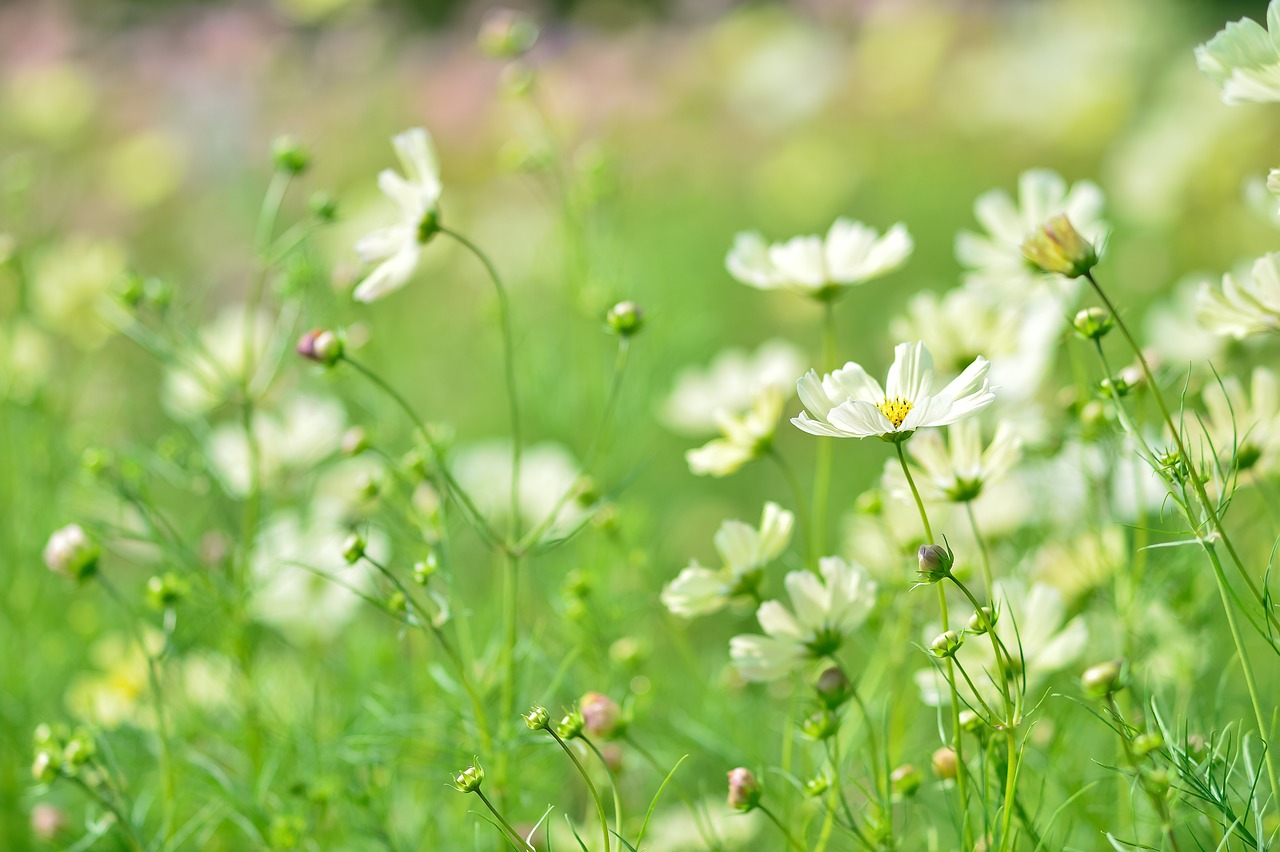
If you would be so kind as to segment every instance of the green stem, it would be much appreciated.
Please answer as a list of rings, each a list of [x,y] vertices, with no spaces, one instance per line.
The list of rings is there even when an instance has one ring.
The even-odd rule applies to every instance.
[[[503,721],[501,731],[504,738],[509,736],[515,712],[515,681],[516,677],[515,652],[518,636],[518,613],[519,555],[508,551],[503,561],[502,580],[502,597],[503,629],[499,660],[499,667],[501,672],[500,715]],[[497,775],[500,793],[505,796],[507,790],[509,762],[509,750],[505,749],[500,753],[497,765]]]
[[[594,753],[604,768],[610,780],[614,811],[615,832],[621,837],[622,831],[622,808],[617,779],[612,769],[596,745],[584,735],[580,737]]]
[[[756,807],[765,814],[775,825],[784,836],[791,847],[799,852],[805,852],[804,848],[794,837],[790,832],[770,810],[762,804]]]
[[[796,505],[796,516],[801,530],[806,563],[815,568],[820,556],[819,552],[812,550],[812,540],[813,532],[811,528],[812,519],[807,512],[802,488],[798,478],[792,468],[775,448],[770,447],[768,454],[775,462],[779,468],[791,491]]]
[[[82,779],[75,776],[66,776],[101,806],[107,809],[121,826],[129,846],[138,852],[145,852],[147,846],[138,835],[136,830],[131,821],[127,819],[116,803],[101,795]]]
[[[688,810],[701,838],[709,850],[721,851],[723,847],[714,833],[706,824],[707,820],[684,790],[681,782],[675,782],[675,789]],[[650,766],[660,777],[664,777],[669,773],[661,766],[653,755],[631,736],[624,735],[625,740]]]
[[[935,543],[934,537],[925,506],[910,470],[906,457],[904,447],[905,441],[895,441],[894,444],[900,464],[919,512],[927,544]],[[944,624],[944,630],[948,628]]]
[[[498,821],[503,829],[509,836],[509,841],[513,842],[517,849],[526,850],[531,850],[532,848],[518,833],[501,814],[478,787],[474,792],[481,800]]]
[[[611,845],[607,819],[603,802],[594,783],[575,753],[567,744],[552,728],[548,727],[547,730],[569,757],[586,784],[597,809],[597,814],[601,827],[604,852],[609,852]]]

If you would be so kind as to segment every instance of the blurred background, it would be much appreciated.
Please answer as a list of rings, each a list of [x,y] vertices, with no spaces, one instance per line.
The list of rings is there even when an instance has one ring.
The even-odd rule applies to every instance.
[[[0,684],[0,847],[32,846],[29,733],[38,722],[72,716],[86,677],[116,679],[124,700],[144,688],[112,672],[125,652],[103,648],[104,637],[121,637],[121,614],[44,570],[39,555],[49,531],[101,502],[79,462],[87,447],[128,454],[184,442],[162,404],[163,367],[100,318],[97,304],[132,270],[172,286],[174,319],[194,330],[244,298],[254,274],[254,222],[271,174],[271,140],[290,133],[309,149],[313,164],[285,200],[285,223],[306,218],[312,192],[337,199],[337,219],[271,285],[308,291],[301,325],[346,325],[361,355],[464,446],[507,434],[492,298],[481,269],[452,244],[431,245],[410,287],[372,306],[352,305],[347,294],[361,272],[352,244],[389,217],[374,176],[394,163],[388,138],[411,125],[429,127],[441,151],[444,219],[488,250],[512,289],[520,375],[532,439],[582,457],[603,398],[616,345],[600,328],[608,305],[633,298],[646,310],[601,481],[618,483],[616,529],[539,563],[527,590],[530,623],[546,621],[522,696],[552,701],[624,683],[641,708],[706,751],[696,770],[717,796],[724,766],[750,761],[752,715],[768,696],[742,697],[742,714],[709,732],[679,682],[723,669],[726,638],[751,623],[693,625],[677,656],[667,655],[657,592],[693,556],[712,561],[710,535],[726,516],[750,520],[785,487],[773,467],[754,465],[727,482],[690,476],[682,453],[703,440],[669,428],[661,413],[681,369],[779,337],[818,358],[820,309],[787,293],[758,293],[731,280],[722,263],[736,231],[758,229],[771,239],[824,231],[839,214],[882,228],[905,221],[917,244],[906,270],[860,289],[840,310],[840,354],[882,371],[891,356],[890,320],[915,292],[956,286],[955,231],[974,227],[973,198],[1037,165],[1102,186],[1113,231],[1105,274],[1135,314],[1276,245],[1280,217],[1260,181],[1275,163],[1276,111],[1256,106],[1226,108],[1190,53],[1231,18],[1265,16],[1265,3],[1156,0],[696,2],[692,0],[574,0],[526,5],[543,29],[536,47],[517,63],[486,57],[475,38],[490,3],[287,0],[251,3],[88,0],[84,2],[9,2],[0,6]],[[336,640],[279,640],[280,690],[305,693],[306,712],[281,716],[280,806],[293,778],[341,779],[351,766],[397,766],[442,801],[439,767],[469,760],[475,746],[425,726],[406,747],[402,716],[438,696],[426,677],[409,698],[392,681],[402,662],[393,631],[370,614]],[[409,430],[374,392],[345,378],[300,370],[297,386],[341,398],[349,420],[402,443]],[[881,447],[840,447],[834,503],[849,505],[881,471]],[[493,575],[481,564],[458,577],[459,601],[486,601]],[[784,426],[779,446],[806,470],[813,445]],[[1148,329],[1148,341],[1182,358],[1183,339]],[[194,649],[215,629],[197,618],[184,639]],[[65,790],[52,797],[75,815],[84,805]],[[118,585],[138,589],[148,572],[136,571]],[[578,649],[567,674],[556,674],[568,648]],[[306,747],[308,733],[343,750]],[[189,511],[193,541],[203,521]]]

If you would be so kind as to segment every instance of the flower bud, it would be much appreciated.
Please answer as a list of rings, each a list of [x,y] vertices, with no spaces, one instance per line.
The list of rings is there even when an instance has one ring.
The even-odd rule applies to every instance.
[[[833,709],[837,708],[850,698],[852,693],[850,681],[839,666],[831,666],[824,670],[817,679],[814,688],[819,699],[826,708]]]
[[[1114,319],[1110,312],[1100,307],[1096,306],[1080,310],[1076,315],[1073,321],[1073,325],[1077,334],[1084,339],[1097,341],[1102,339],[1114,327]]]
[[[916,794],[923,782],[923,775],[913,764],[904,764],[893,770],[890,776],[890,784],[893,795],[898,798],[910,798]]]
[[[62,755],[64,763],[74,768],[78,768],[89,762],[96,753],[96,743],[92,735],[87,729],[77,728],[76,732],[68,741],[63,749]]]
[[[932,584],[951,576],[951,569],[954,563],[954,555],[950,548],[935,544],[921,545],[918,551],[918,576],[921,582]]]
[[[942,747],[934,752],[931,759],[932,768],[936,777],[943,780],[951,780],[957,777],[958,769],[958,759],[955,751],[949,747]]]
[[[275,138],[272,147],[272,158],[275,168],[280,172],[290,175],[298,175],[305,171],[309,164],[309,153],[295,137],[285,135]]]
[[[548,730],[550,726],[550,715],[546,708],[538,705],[534,705],[529,712],[523,716],[527,726],[532,730]]]
[[[1022,254],[1032,265],[1047,273],[1056,274],[1072,279],[1087,275],[1098,262],[1097,252],[1094,246],[1078,233],[1065,214],[1059,214],[1052,217],[1022,243]]]
[[[585,723],[582,715],[579,711],[575,709],[566,714],[556,726],[556,731],[559,737],[566,740],[581,737]]]
[[[606,739],[611,739],[621,733],[624,726],[619,705],[607,696],[597,692],[588,692],[579,700],[579,710],[583,718],[585,731],[591,736]]]
[[[821,796],[829,790],[831,785],[831,779],[824,775],[818,775],[811,778],[805,781],[803,789],[805,796],[811,798],[817,798]]]
[[[984,724],[982,717],[976,712],[970,709],[966,709],[959,712],[959,725],[962,731],[972,733],[978,731]]]
[[[994,610],[990,607],[982,607],[969,618],[966,628],[966,632],[976,635],[983,635],[996,623],[997,616]]]
[[[456,776],[453,781],[455,789],[464,793],[470,793],[478,791],[480,789],[485,776],[483,769],[477,764],[473,764],[465,769]]]
[[[435,575],[438,571],[438,559],[435,553],[430,553],[426,559],[415,563],[412,570],[414,582],[419,586],[423,586],[427,585],[431,577]]]
[[[634,301],[622,301],[613,306],[608,312],[606,319],[607,326],[614,333],[624,338],[629,338],[640,331],[644,323],[644,313]]]
[[[1081,686],[1087,697],[1098,699],[1108,697],[1124,688],[1124,661],[1117,659],[1093,665],[1084,671],[1081,677]]]
[[[1169,791],[1170,783],[1170,776],[1166,770],[1157,768],[1142,773],[1142,779],[1145,787],[1153,794],[1157,796],[1162,796]]]
[[[1122,375],[1118,376],[1104,378],[1098,382],[1098,388],[1099,392],[1104,398],[1115,399],[1123,398],[1129,395],[1133,390],[1133,385]]]
[[[743,812],[750,811],[759,806],[762,796],[762,789],[754,774],[748,769],[739,766],[728,773],[728,803],[730,808]]]
[[[78,524],[71,524],[56,531],[50,536],[43,553],[44,562],[50,570],[83,581],[92,576],[97,569],[100,551]]]
[[[508,9],[493,9],[484,16],[478,33],[477,43],[483,53],[492,58],[499,59],[510,59],[522,55],[532,48],[536,42],[539,34],[538,24],[528,15],[519,11]]]
[[[154,576],[149,579],[146,586],[146,597],[150,606],[157,610],[163,611],[178,604],[185,598],[189,591],[186,582],[171,571],[163,575]]]
[[[1165,742],[1163,735],[1158,732],[1147,732],[1138,735],[1133,739],[1132,744],[1134,752],[1140,756],[1144,756],[1158,750],[1164,746]]]
[[[1185,748],[1188,755],[1196,762],[1203,762],[1209,755],[1209,745],[1204,735],[1197,733],[1192,733],[1187,738]]]
[[[407,615],[408,611],[408,600],[403,592],[396,590],[391,593],[387,598],[386,605],[388,612],[397,617],[403,617]]]
[[[323,223],[332,223],[337,217],[337,201],[330,193],[318,191],[311,195],[309,202],[309,208],[313,216]]]
[[[357,533],[352,533],[343,541],[341,552],[343,558],[349,564],[353,564],[364,556],[366,548],[366,542],[364,538]]]
[[[343,435],[340,447],[343,454],[347,456],[358,456],[369,448],[367,434],[363,428],[357,426],[349,428]]]
[[[625,668],[636,668],[647,658],[647,650],[644,644],[634,637],[627,636],[619,639],[612,643],[609,649],[610,660],[616,665]]]
[[[963,634],[949,630],[938,635],[929,645],[929,651],[935,656],[941,658],[953,657],[963,643]]]
[[[839,726],[839,720],[835,713],[825,709],[806,718],[801,725],[801,729],[805,736],[815,740],[825,740],[837,733]]]
[[[31,770],[32,776],[37,783],[47,784],[55,780],[61,772],[61,759],[54,751],[42,750],[35,755]]]
[[[344,353],[344,343],[339,333],[328,329],[314,329],[304,334],[299,340],[296,347],[297,354],[304,358],[328,367],[334,366],[342,357]]]

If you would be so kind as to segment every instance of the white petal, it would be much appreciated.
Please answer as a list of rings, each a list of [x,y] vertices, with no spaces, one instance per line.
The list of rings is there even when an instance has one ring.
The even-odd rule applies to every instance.
[[[403,249],[376,267],[355,289],[353,297],[356,301],[368,303],[374,301],[403,286],[413,274],[418,260],[417,245]]]

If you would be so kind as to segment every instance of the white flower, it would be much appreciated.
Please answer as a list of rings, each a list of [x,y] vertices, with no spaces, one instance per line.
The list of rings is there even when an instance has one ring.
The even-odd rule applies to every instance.
[[[1248,272],[1224,274],[1220,290],[1207,283],[1202,286],[1197,298],[1197,317],[1201,324],[1212,331],[1239,339],[1255,334],[1280,332],[1280,253],[1269,253],[1256,260]]]
[[[1212,39],[1194,50],[1197,64],[1202,72],[1221,88],[1222,100],[1229,105],[1247,102],[1280,102],[1280,4],[1274,0],[1268,6],[1266,29],[1250,18],[1230,23]]]
[[[893,441],[903,441],[919,428],[949,425],[979,412],[991,404],[995,397],[987,378],[989,362],[979,355],[956,379],[935,391],[932,359],[922,342],[897,344],[884,389],[858,364],[850,362],[840,369],[819,379],[816,372],[812,370],[797,382],[798,394],[807,411],[792,419],[792,424],[813,435],[839,437],[878,437]]]
[[[577,485],[581,477],[580,467],[568,450],[558,444],[547,442],[524,447],[521,454],[518,509],[525,526],[541,524],[560,502],[564,494]],[[473,444],[458,452],[453,470],[454,477],[482,513],[493,520],[509,519],[511,504],[512,447],[508,441],[497,440]],[[584,508],[573,498],[561,505],[549,529],[554,532],[565,532],[573,528],[585,515]]]
[[[723,607],[732,596],[754,590],[758,584],[761,570],[784,550],[790,541],[794,524],[794,514],[769,501],[764,507],[759,530],[739,520],[726,520],[714,536],[714,545],[723,563],[723,568],[716,572],[693,561],[662,591],[661,602],[672,612],[686,618],[712,613]]]
[[[806,358],[799,348],[784,340],[771,340],[761,344],[752,354],[739,349],[727,349],[718,354],[707,368],[684,368],[677,376],[673,389],[663,404],[660,416],[668,427],[683,434],[697,436],[715,432],[722,412],[740,412],[749,408],[761,388],[770,387],[789,395],[794,387],[794,378],[803,371]]]
[[[369,234],[356,244],[356,251],[365,263],[378,262],[377,266],[356,288],[353,295],[357,301],[371,302],[403,286],[417,267],[421,247],[439,230],[439,200],[442,190],[438,161],[430,135],[423,128],[414,128],[394,136],[392,141],[405,174],[401,175],[390,169],[382,171],[378,178],[379,188],[399,206],[400,217],[396,224]]]
[[[975,418],[956,423],[948,428],[945,442],[939,432],[926,432],[911,442],[908,449],[913,476],[924,498],[961,503],[976,499],[988,484],[1001,480],[1021,459],[1022,441],[1011,423],[1002,421],[985,450],[982,445],[981,426]],[[898,464],[886,467],[886,484],[895,497],[910,497],[909,488]]]
[[[1081,181],[1068,188],[1064,178],[1049,170],[1033,169],[1020,174],[1017,203],[1003,190],[992,190],[979,196],[974,205],[975,216],[988,233],[981,235],[962,231],[956,239],[956,255],[962,265],[970,269],[965,281],[977,288],[1020,300],[1038,283],[1057,279],[1033,268],[1024,257],[1021,244],[1056,214],[1066,214],[1074,227],[1085,239],[1096,246],[1106,231],[1100,217],[1103,202],[1102,192],[1093,182]]]
[[[1252,371],[1248,395],[1238,378],[1231,376],[1223,377],[1220,383],[1209,384],[1202,395],[1207,414],[1204,424],[1207,441],[1213,446],[1211,451],[1226,465],[1235,457],[1237,469],[1242,473],[1270,474],[1280,469],[1280,383],[1275,372],[1259,366]]]
[[[701,447],[687,451],[685,457],[691,472],[697,475],[726,476],[735,472],[745,464],[760,457],[768,450],[774,436],[784,403],[783,392],[766,385],[757,391],[750,409],[741,413],[718,412],[717,421],[723,437],[711,441]]]
[[[290,472],[304,472],[328,456],[338,451],[345,425],[345,411],[336,400],[299,394],[286,401],[280,416],[261,410],[254,410],[253,431],[257,449],[260,481],[269,483]],[[250,448],[243,427],[238,423],[224,423],[214,429],[207,442],[210,466],[232,495],[242,496],[248,492],[250,481]]]
[[[996,581],[994,596],[997,612],[996,633],[1026,677],[1027,694],[1031,695],[1045,678],[1076,662],[1083,652],[1088,638],[1087,628],[1081,615],[1066,622],[1066,604],[1061,594],[1053,587],[1043,583],[1035,583],[1028,592],[1018,581]],[[990,640],[985,636],[970,636],[955,656],[988,703],[1000,700],[999,674]],[[942,706],[950,703],[949,687],[935,665],[915,674],[922,701],[929,706]],[[973,691],[957,673],[958,691],[964,700],[974,703]],[[934,627],[927,634],[926,644],[938,632]]]
[[[842,217],[831,226],[825,238],[814,236],[796,237],[784,243],[768,244],[758,232],[739,233],[726,259],[726,268],[733,277],[745,284],[763,290],[784,289],[821,298],[831,298],[844,288],[869,281],[894,271],[903,264],[913,249],[913,242],[904,225],[896,224],[881,237],[875,229]]]
[[[271,343],[273,320],[262,310],[247,317],[244,306],[227,307],[199,333],[199,342],[180,354],[165,375],[163,402],[169,413],[180,419],[193,419],[205,414],[235,394],[244,384],[246,371],[252,369],[253,374],[250,378],[250,395],[257,396],[273,370],[265,358]],[[251,324],[253,340],[248,342]]]
[[[739,635],[730,639],[730,657],[741,675],[748,680],[765,681],[780,678],[807,662],[821,659],[835,653],[846,638],[866,620],[875,603],[876,585],[861,566],[833,556],[819,560],[820,579],[809,571],[787,573],[785,584],[792,606],[791,611],[777,601],[765,601],[757,610],[757,619],[765,635]]]

